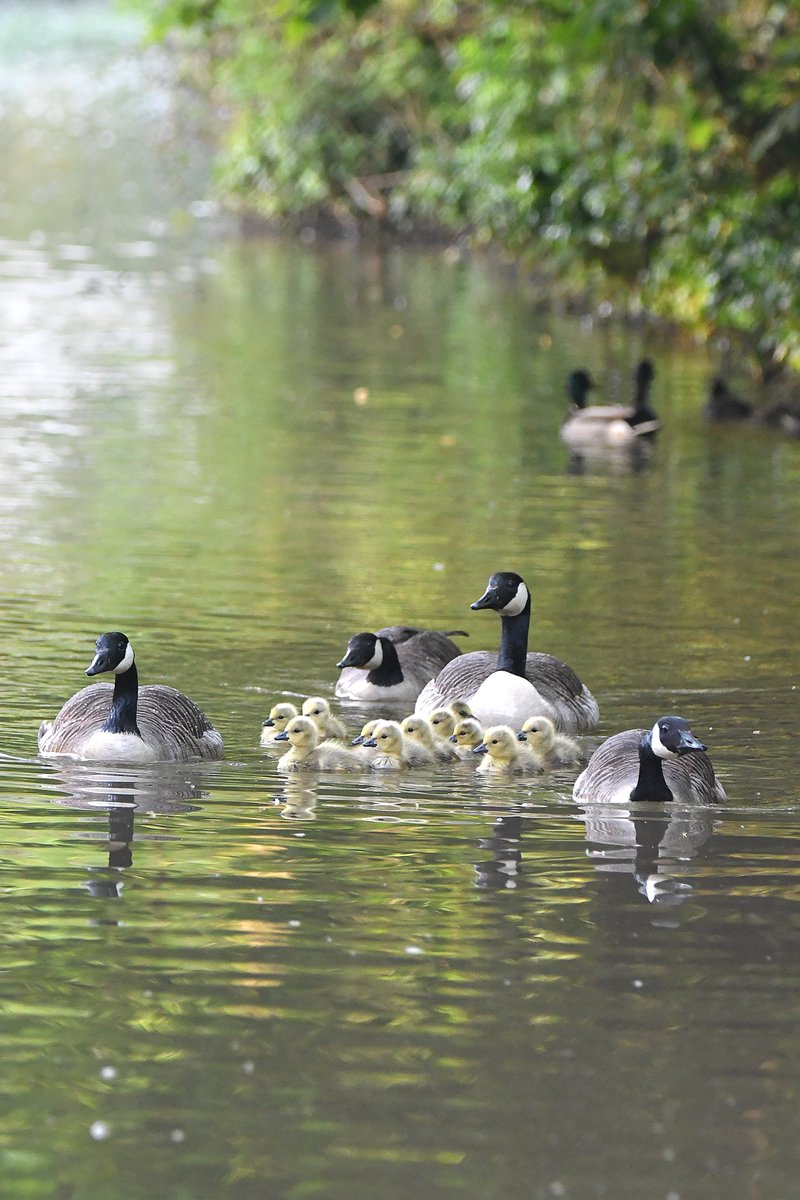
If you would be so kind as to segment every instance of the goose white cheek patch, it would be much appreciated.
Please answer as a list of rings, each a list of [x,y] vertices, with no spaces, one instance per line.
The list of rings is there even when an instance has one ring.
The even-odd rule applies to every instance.
[[[383,649],[380,641],[377,641],[375,645],[375,651],[372,657],[365,665],[364,669],[371,671],[380,667],[383,661]]]
[[[514,596],[505,607],[500,610],[501,614],[512,617],[518,615],[524,610],[529,598],[529,593],[526,585],[522,581],[518,586]]]
[[[129,642],[124,656],[120,663],[113,669],[113,674],[120,674],[125,672],[133,665],[134,659],[134,653],[132,644]]]
[[[654,752],[660,758],[665,759],[675,757],[674,752],[668,749],[663,743],[660,736],[659,726],[656,722],[651,732],[651,745]]]

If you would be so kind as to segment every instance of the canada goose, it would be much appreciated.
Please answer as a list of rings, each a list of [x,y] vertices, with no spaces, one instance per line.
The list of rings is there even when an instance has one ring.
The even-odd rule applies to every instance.
[[[475,610],[490,609],[499,613],[502,628],[499,655],[484,650],[469,652],[452,661],[423,690],[417,700],[416,712],[423,714],[446,705],[455,698],[464,698],[482,726],[509,724],[519,729],[528,717],[540,714],[549,716],[558,729],[574,733],[590,730],[600,717],[596,701],[571,668],[552,655],[539,652],[527,653],[531,598],[526,584],[517,573],[500,572],[491,576],[486,592],[469,607]]]
[[[762,423],[778,429],[792,437],[800,437],[800,397],[787,395],[774,400],[759,412],[757,419]]]
[[[586,762],[586,756],[576,741],[565,735],[557,733],[552,721],[543,715],[527,719],[518,735],[518,739],[526,743],[532,750],[545,768],[550,769],[580,765]]]
[[[335,688],[335,696],[368,701],[400,700],[413,702],[429,679],[433,679],[446,663],[462,654],[449,635],[468,636],[461,631],[419,630],[397,642],[381,633],[359,633],[350,638],[345,656],[336,664],[341,672]],[[389,627],[394,631],[406,627]]]
[[[466,717],[457,724],[449,740],[455,745],[457,756],[463,761],[468,761],[474,764],[473,750],[483,741],[483,731],[478,721],[473,717]]]
[[[290,749],[278,760],[277,769],[284,772],[302,769],[337,771],[362,771],[368,768],[362,757],[355,751],[326,740],[320,740],[319,728],[311,717],[302,715],[292,719],[284,731],[276,736],[276,742],[289,741]]]
[[[262,747],[271,748],[280,748],[275,746],[275,737],[285,729],[291,719],[299,715],[298,710],[294,704],[287,702],[280,702],[271,708],[268,718],[263,722],[260,743]]]
[[[666,716],[659,719],[650,730],[630,729],[611,736],[596,749],[587,766],[575,782],[573,793],[575,800],[591,802],[625,803],[633,801],[723,802],[726,798],[724,789],[716,777],[705,747],[693,734],[686,720],[678,716]]]
[[[348,736],[346,728],[342,721],[333,714],[327,700],[322,697],[310,697],[303,702],[301,715],[309,716],[317,726],[321,738],[333,738],[344,739]]]
[[[38,736],[39,752],[44,755],[67,755],[88,760],[139,763],[158,761],[186,761],[193,758],[220,759],[223,755],[222,737],[199,708],[184,694],[166,685],[150,685],[139,688],[133,646],[123,633],[109,631],[96,640],[96,653],[86,672],[89,677],[109,671],[115,675],[115,684],[93,684],[82,689],[65,703],[53,721],[42,721]]]
[[[365,740],[364,745],[373,755],[370,761],[371,768],[377,770],[402,770],[414,765],[422,765],[418,762],[412,762],[412,756],[409,752],[410,748],[399,723],[388,720],[378,720],[371,737]]]
[[[428,719],[418,714],[410,714],[401,723],[401,729],[411,747],[416,747],[420,756],[427,755],[430,762],[439,761],[450,761],[457,757],[454,749],[449,742],[436,737]]]
[[[473,750],[473,754],[483,755],[477,770],[482,773],[505,773],[520,774],[541,772],[542,768],[537,758],[529,748],[518,740],[516,732],[506,725],[499,725],[486,730],[483,741]]]
[[[707,400],[702,412],[703,417],[708,420],[717,421],[749,419],[753,414],[753,406],[741,399],[729,388],[726,382],[720,375],[713,379]]]
[[[635,374],[635,391],[632,405],[586,406],[587,393],[594,385],[587,373],[581,370],[572,373],[567,383],[572,405],[561,427],[561,438],[573,451],[588,451],[592,449],[624,447],[631,444],[641,437],[654,435],[661,424],[650,405],[649,394],[655,374],[653,363],[645,359],[638,364]]]
[[[456,719],[460,721],[474,716],[470,705],[464,699],[460,698],[451,701],[447,706],[453,714]]]
[[[435,738],[449,740],[450,736],[454,731],[456,723],[456,717],[449,707],[434,710],[427,715],[427,719],[431,727]]]

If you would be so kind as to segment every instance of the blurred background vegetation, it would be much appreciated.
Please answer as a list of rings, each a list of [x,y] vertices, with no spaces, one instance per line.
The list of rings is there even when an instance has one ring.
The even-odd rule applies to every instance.
[[[708,335],[720,330],[737,332],[766,380],[800,361],[800,5],[766,0],[563,0],[231,0],[130,0],[147,14],[157,38],[179,35],[228,114],[220,181],[249,210],[272,220],[329,221],[346,229],[367,221],[415,235],[442,229],[500,247],[522,263],[630,310],[647,310]]]

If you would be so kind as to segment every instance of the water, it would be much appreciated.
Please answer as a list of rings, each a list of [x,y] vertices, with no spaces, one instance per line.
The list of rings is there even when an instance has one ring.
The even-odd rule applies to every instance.
[[[0,1165],[7,1195],[103,1200],[151,1197],[497,1198],[506,1196],[675,1200],[790,1197],[796,1189],[798,1040],[798,653],[795,590],[800,522],[800,446],[762,430],[705,428],[697,416],[715,355],[641,327],[593,322],[545,306],[541,287],[446,252],[238,240],[216,207],[195,99],[173,87],[160,52],[137,53],[135,27],[98,5],[0,9],[2,135],[9,159],[0,201],[3,320],[0,324],[0,533],[2,901]],[[257,745],[261,722],[276,698],[331,693],[349,634],[396,620],[470,630],[469,649],[496,645],[496,619],[467,609],[494,569],[520,569],[534,588],[533,643],[567,658],[601,701],[600,736],[678,710],[707,742],[730,799],[724,810],[579,811],[570,799],[572,774],[491,787],[447,767],[402,778],[283,779]],[[138,772],[52,764],[36,758],[36,727],[82,684],[97,633],[120,627],[135,641],[142,680],[176,684],[203,705],[227,740],[224,763]],[[650,463],[571,466],[558,438],[566,371],[582,363],[603,379],[606,396],[627,395],[633,365],[646,352],[658,366],[655,398],[666,427]],[[355,729],[365,711],[339,705]]]

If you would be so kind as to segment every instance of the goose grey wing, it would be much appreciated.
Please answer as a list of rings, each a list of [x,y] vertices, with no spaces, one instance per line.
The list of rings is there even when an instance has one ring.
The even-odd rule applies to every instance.
[[[629,729],[613,735],[604,741],[593,753],[586,767],[576,780],[573,789],[573,796],[576,800],[590,802],[601,802],[624,798],[625,790],[629,794],[635,786],[639,776],[639,745],[646,732],[644,729]]]
[[[527,654],[526,677],[559,714],[570,713],[574,732],[587,732],[599,721],[599,708],[594,698],[571,667],[554,656],[543,652],[531,652]]]
[[[455,636],[468,637],[468,633],[462,630],[450,630],[446,631],[430,630],[423,630],[402,625],[395,625],[376,630],[374,635],[386,637],[396,645],[407,642],[413,637],[432,635],[437,639],[448,639]],[[456,646],[455,653],[461,653]]]
[[[497,654],[489,651],[472,651],[449,660],[436,677],[427,684],[418,698],[415,711],[419,713],[424,713],[443,706],[456,699],[468,699],[480,686],[488,676],[497,669]]]
[[[177,760],[199,757],[206,759],[218,759],[222,757],[223,745],[221,736],[200,708],[184,694],[166,685],[148,685],[140,688],[138,698],[137,723],[144,741],[169,751],[171,757]]]
[[[77,753],[88,736],[102,727],[110,712],[114,687],[108,683],[96,683],[83,688],[67,700],[52,721],[42,721],[38,735],[38,748],[41,753],[54,754],[64,754]]]
[[[676,760],[667,760],[663,765],[665,778],[676,799],[686,801],[721,803],[726,800],[726,794],[722,785],[716,777],[711,760],[705,752],[694,752]]]
[[[436,674],[448,663],[462,654],[461,650],[450,638],[449,634],[434,630],[422,630],[405,642],[403,653],[414,653],[420,660],[424,659],[434,665]],[[451,631],[457,633],[460,631]]]

